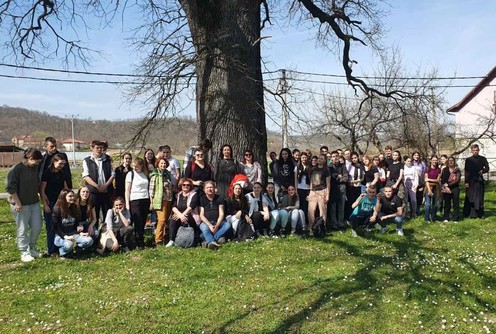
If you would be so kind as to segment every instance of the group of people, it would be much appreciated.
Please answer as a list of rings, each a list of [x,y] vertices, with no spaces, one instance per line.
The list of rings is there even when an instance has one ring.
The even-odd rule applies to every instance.
[[[41,198],[47,233],[47,255],[68,258],[75,251],[93,249],[100,253],[121,251],[128,252],[132,248],[143,249],[145,245],[145,227],[148,223],[154,227],[153,245],[183,246],[182,227],[190,227],[193,243],[215,250],[229,239],[250,240],[259,237],[282,237],[299,234],[312,235],[319,219],[330,230],[344,229],[349,225],[353,236],[357,236],[357,229],[361,226],[370,227],[376,225],[385,234],[388,223],[395,223],[398,235],[403,235],[402,222],[409,217],[416,218],[423,202],[425,222],[436,221],[438,209],[442,211],[443,220],[458,222],[461,172],[453,157],[431,157],[427,166],[418,152],[402,158],[399,151],[386,147],[385,152],[372,157],[347,150],[330,151],[324,145],[317,156],[306,150],[283,148],[280,153],[270,152],[269,181],[265,183],[264,170],[251,149],[245,150],[241,161],[235,159],[232,146],[222,145],[214,167],[208,162],[212,144],[208,139],[188,149],[182,165],[173,157],[170,145],[161,146],[156,154],[150,149],[146,150],[143,157],[134,157],[129,153],[121,154],[119,167],[113,166],[113,160],[107,153],[107,143],[96,140],[90,144],[91,154],[84,159],[82,177],[85,185],[74,193],[67,156],[57,150],[56,140],[49,136],[45,142],[45,154],[35,149],[28,149],[22,162],[12,168],[7,177],[7,190],[17,226],[17,242],[22,261],[27,262],[41,256],[36,244],[43,225],[39,202]],[[465,163],[465,186],[467,190],[464,215],[473,218],[484,216],[484,174],[489,171],[487,160],[479,154],[478,145],[472,145],[472,155]]]

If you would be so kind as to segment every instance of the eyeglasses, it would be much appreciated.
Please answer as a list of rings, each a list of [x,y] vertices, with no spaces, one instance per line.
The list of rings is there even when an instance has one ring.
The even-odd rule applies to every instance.
[[[198,157],[202,157],[205,155],[203,154],[197,154],[194,156]]]
[[[250,153],[245,153],[244,156],[252,156],[252,154]]]
[[[191,187],[191,184],[182,184],[182,187]]]

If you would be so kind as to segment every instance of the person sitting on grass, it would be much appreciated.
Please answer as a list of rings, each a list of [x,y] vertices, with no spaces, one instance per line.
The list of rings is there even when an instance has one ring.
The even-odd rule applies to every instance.
[[[393,193],[393,187],[387,186],[383,189],[383,193],[380,197],[379,203],[378,214],[379,219],[378,222],[381,227],[381,234],[385,233],[387,229],[387,224],[394,221],[396,224],[396,228],[398,236],[404,236],[402,227],[404,218],[403,213],[402,201],[398,196]]]
[[[281,200],[281,210],[286,211],[287,215],[291,222],[291,235],[296,235],[296,229],[299,228],[303,231],[306,227],[305,214],[300,208],[300,200],[295,187],[291,185],[288,188],[288,193],[283,196]],[[281,226],[281,237],[285,237],[284,236],[286,225],[282,219],[283,226]]]
[[[262,194],[262,184],[256,181],[253,186],[253,191],[245,195],[249,205],[249,216],[254,227],[256,236],[265,235],[268,227],[269,227],[270,214],[269,209],[267,202],[267,198]]]
[[[230,223],[235,236],[240,222],[243,219],[249,224],[251,225],[252,221],[248,214],[249,210],[248,202],[246,198],[243,194],[243,189],[240,183],[235,183],[232,188],[232,192],[231,196],[227,199],[226,208],[226,215],[227,213],[226,221]]]
[[[84,227],[79,222],[80,213],[76,204],[75,203],[75,195],[73,191],[69,189],[63,189],[60,193],[53,209],[52,218],[52,223],[55,234],[54,244],[59,248],[59,253],[62,258],[70,257],[77,246],[78,247],[83,250],[93,246],[93,238],[86,233],[83,233]]]
[[[376,187],[371,185],[367,188],[366,193],[361,194],[352,205],[353,211],[349,219],[352,227],[351,231],[353,238],[358,236],[356,232],[357,227],[362,226],[368,227],[371,224],[375,224],[377,220],[378,210],[379,204],[376,195]]]
[[[107,211],[106,219],[105,220],[107,231],[109,231],[110,236],[105,243],[105,249],[115,252],[122,248],[125,253],[130,252],[129,247],[133,235],[134,229],[131,223],[131,216],[129,211],[125,207],[125,201],[121,196],[114,198],[113,207]]]
[[[203,236],[203,238],[208,248],[213,250],[217,248],[226,241],[225,236],[231,228],[231,224],[224,220],[225,216],[224,207],[224,200],[219,195],[215,194],[215,185],[213,181],[206,181],[204,185],[204,193],[200,199],[200,218],[201,222],[199,226]]]
[[[98,224],[96,216],[96,211],[94,207],[92,199],[90,195],[90,190],[86,187],[82,187],[77,194],[75,202],[77,206],[80,213],[80,224],[82,224],[84,229],[83,232],[85,232],[96,241],[99,237]]]

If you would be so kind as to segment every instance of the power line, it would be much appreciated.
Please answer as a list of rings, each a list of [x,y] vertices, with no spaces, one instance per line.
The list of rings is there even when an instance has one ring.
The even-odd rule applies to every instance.
[[[10,64],[6,63],[0,63],[0,66],[19,69],[23,69],[41,71],[61,73],[102,76],[128,77],[141,78],[162,78],[162,75],[152,75],[136,74],[122,73],[100,72],[69,70],[50,68],[30,66]],[[481,79],[487,78],[487,76],[453,76],[449,77],[397,77],[397,79],[410,80],[458,80]],[[286,72],[304,75],[340,78],[346,78],[346,76],[341,74],[336,74],[290,70],[285,70]],[[381,76],[357,76],[357,78],[366,79],[387,79],[387,77]],[[274,74],[282,71],[282,69],[267,71],[261,73],[263,74]]]
[[[479,79],[483,79],[488,77],[486,76],[453,76],[451,77],[396,77],[397,79],[412,80],[458,80]],[[332,74],[312,72],[307,72],[295,70],[285,70],[288,72],[304,75],[318,76],[327,77],[345,78],[347,77],[344,75]],[[368,79],[385,79],[388,77],[374,76],[357,76],[357,78]]]
[[[0,74],[0,77],[6,78],[17,79],[24,79],[42,81],[64,82],[79,83],[90,83],[113,84],[130,84],[134,85],[143,84],[139,82],[125,81],[110,81],[90,80],[68,79],[46,78],[35,77],[25,76],[19,76]]]

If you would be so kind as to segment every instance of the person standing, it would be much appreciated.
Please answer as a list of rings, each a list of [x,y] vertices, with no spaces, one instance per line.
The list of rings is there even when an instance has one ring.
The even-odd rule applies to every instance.
[[[72,176],[67,155],[63,152],[59,152],[57,148],[57,142],[55,138],[51,137],[45,137],[45,152],[41,161],[38,172],[39,172],[39,176],[40,180],[45,172],[50,169],[53,157],[58,154],[62,155],[64,160],[67,162],[64,166],[63,170],[64,172],[64,180],[66,181],[68,189],[72,189],[73,186],[72,181]]]
[[[42,200],[47,237],[47,252],[49,256],[56,255],[58,250],[54,243],[55,237],[55,231],[52,225],[52,217],[53,209],[57,201],[59,195],[62,190],[68,188],[67,182],[65,176],[65,169],[64,167],[67,163],[62,154],[55,154],[51,160],[50,168],[45,171],[41,179],[40,189],[39,193]]]
[[[172,184],[172,176],[168,169],[168,160],[164,157],[157,159],[156,165],[157,167],[150,176],[149,188],[150,210],[155,210],[157,217],[157,223],[155,233],[155,243],[157,246],[164,243],[167,243],[169,238],[169,219],[172,208],[173,193]]]
[[[105,216],[111,207],[111,199],[113,192],[113,187],[112,183],[116,174],[112,169],[112,162],[109,156],[103,153],[104,151],[105,143],[98,140],[93,140],[90,146],[92,151],[92,154],[83,160],[83,171],[82,176],[85,182],[85,184],[90,190],[91,195],[95,208],[98,221],[104,221],[99,219],[101,210],[103,218]]]
[[[219,158],[215,171],[215,177],[217,189],[217,193],[223,198],[228,198],[228,191],[230,184],[232,180],[236,174],[242,173],[243,169],[240,165],[238,161],[234,158],[232,146],[228,144],[226,144],[221,147]]]
[[[115,176],[115,194],[114,192],[115,197],[124,197],[126,188],[125,182],[126,176],[128,172],[132,171],[131,163],[132,161],[132,156],[129,152],[124,152],[121,157],[121,165],[115,168],[114,174]]]
[[[336,230],[345,228],[345,212],[346,190],[346,186],[348,179],[348,171],[344,163],[340,162],[339,154],[336,150],[331,153],[331,163],[330,167],[331,183],[331,187],[332,191],[330,197],[329,213],[331,228]]]
[[[180,163],[176,158],[172,157],[172,151],[170,146],[165,144],[162,148],[163,157],[167,159],[169,163],[169,167],[167,167],[167,168],[171,174],[171,177],[173,189],[177,189],[178,180],[180,179],[181,171],[181,167]]]
[[[479,146],[474,143],[471,147],[472,156],[466,159],[465,166],[465,178],[466,198],[464,208],[464,216],[471,218],[485,218],[484,213],[484,201],[485,183],[483,175],[489,172],[489,165],[487,159],[483,156],[479,155]]]
[[[38,166],[43,158],[41,152],[38,150],[30,148],[24,153],[24,159],[10,170],[7,176],[7,183],[6,190],[10,195],[9,201],[11,210],[15,218],[17,235],[17,246],[21,253],[21,262],[29,262],[41,256],[37,250],[37,243],[42,227],[42,219],[38,194],[39,186]],[[29,228],[31,231],[30,235],[28,232]]]
[[[319,217],[323,218],[326,222],[327,218],[327,204],[329,200],[331,185],[331,175],[328,167],[327,166],[327,156],[323,154],[320,154],[317,161],[317,166],[311,168],[309,172],[310,178],[310,190],[308,198],[308,223],[309,233],[311,234],[315,220],[317,206],[319,210]]]
[[[134,170],[128,173],[125,180],[126,184],[125,198],[126,204],[126,209],[130,211],[131,215],[131,219],[134,225],[135,238],[137,249],[144,249],[144,234],[146,219],[148,215],[150,207],[149,184],[149,180],[147,170],[145,164],[144,159],[140,158],[134,158]]]
[[[444,212],[443,216],[444,222],[448,222],[450,218],[451,204],[453,204],[452,221],[457,224],[459,212],[459,194],[460,192],[459,185],[461,177],[461,173],[460,169],[456,165],[455,158],[450,156],[447,160],[447,166],[443,169],[441,173],[442,195],[444,199]]]
[[[425,207],[424,218],[426,222],[432,222],[436,220],[437,205],[438,199],[440,195],[440,185],[441,171],[438,165],[438,159],[435,155],[431,157],[430,166],[427,168],[424,176],[426,184],[425,197]]]

